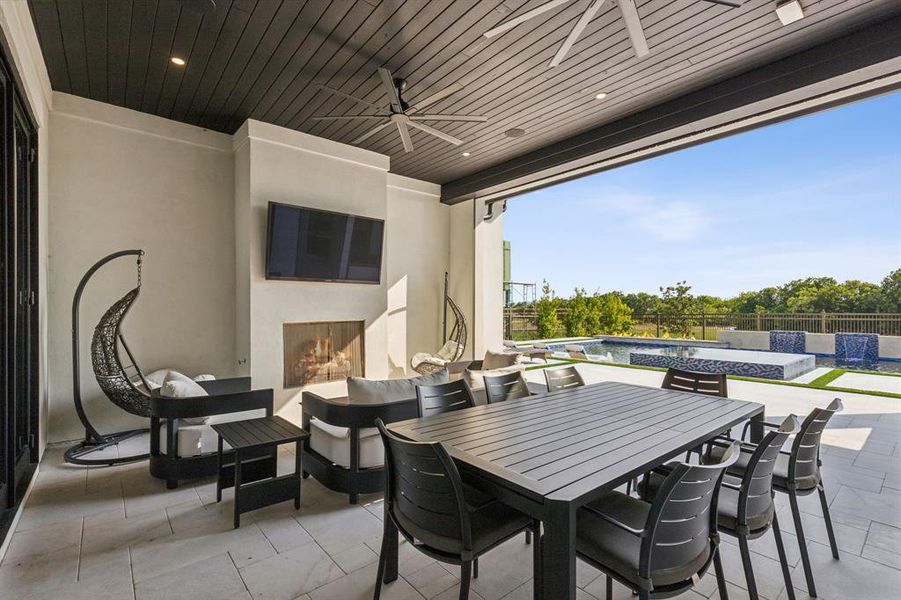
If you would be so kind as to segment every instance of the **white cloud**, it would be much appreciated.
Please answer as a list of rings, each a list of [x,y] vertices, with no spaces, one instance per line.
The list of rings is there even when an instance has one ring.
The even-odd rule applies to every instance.
[[[688,201],[633,194],[616,190],[609,190],[594,198],[586,198],[583,203],[595,212],[608,217],[612,214],[624,217],[625,226],[660,241],[683,241],[699,239],[713,226],[715,219],[705,213],[700,204]]]

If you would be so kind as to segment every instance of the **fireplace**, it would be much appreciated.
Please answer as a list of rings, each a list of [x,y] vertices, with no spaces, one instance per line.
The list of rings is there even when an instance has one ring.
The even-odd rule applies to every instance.
[[[284,355],[284,387],[289,388],[344,379],[350,376],[364,376],[364,321],[341,321],[330,322],[285,323],[283,327]]]

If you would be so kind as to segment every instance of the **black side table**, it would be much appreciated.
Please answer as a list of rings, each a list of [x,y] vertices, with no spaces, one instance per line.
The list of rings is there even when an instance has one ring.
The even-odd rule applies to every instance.
[[[235,485],[234,508],[234,528],[240,527],[240,514],[294,498],[295,510],[300,506],[302,460],[302,443],[310,434],[277,415],[255,419],[211,425],[218,435],[218,465],[217,502],[221,501],[222,489]],[[278,444],[295,443],[295,468],[293,473],[277,477],[274,468],[268,477],[246,482],[242,481],[242,461],[259,460],[259,451],[269,449],[276,455]],[[223,441],[227,442],[233,449],[234,465],[223,463]],[[230,476],[233,470],[233,480]]]

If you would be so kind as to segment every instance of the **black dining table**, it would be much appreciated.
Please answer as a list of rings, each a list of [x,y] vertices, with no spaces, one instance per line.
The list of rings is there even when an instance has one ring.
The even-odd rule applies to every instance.
[[[751,440],[762,438],[764,406],[758,403],[614,382],[601,383],[538,394],[528,398],[474,407],[454,412],[397,422],[387,426],[395,434],[414,441],[441,442],[454,459],[465,481],[543,523],[541,585],[534,596],[547,600],[574,600],[576,596],[576,514],[579,508],[607,492],[713,438],[749,418],[752,422]],[[384,581],[388,583],[397,578],[397,547],[390,548]]]

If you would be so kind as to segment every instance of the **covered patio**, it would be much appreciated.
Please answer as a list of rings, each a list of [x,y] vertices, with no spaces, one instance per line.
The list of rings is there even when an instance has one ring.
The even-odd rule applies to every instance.
[[[237,531],[232,528],[230,492],[219,505],[215,501],[215,483],[208,479],[172,491],[146,474],[146,464],[86,469],[63,464],[61,447],[48,448],[0,571],[4,592],[11,598],[156,598],[187,597],[233,598],[370,599],[380,543],[381,494],[362,496],[359,506],[348,506],[346,496],[326,489],[311,479],[304,482],[301,511],[285,504],[255,511]],[[901,581],[898,531],[901,525],[901,449],[898,445],[901,411],[896,399],[858,395],[843,397],[846,409],[834,418],[824,437],[823,471],[842,559],[832,559],[820,506],[815,497],[801,498],[803,521],[821,598],[831,600],[853,597],[890,598]],[[531,598],[531,549],[518,537],[486,557],[470,598],[513,600]],[[403,542],[400,547],[399,579],[385,588],[383,598],[457,598],[459,570],[433,561]],[[768,415],[802,414],[833,399],[829,392],[786,388],[772,384],[740,382],[733,382],[730,396],[765,403]],[[761,597],[776,600],[786,597],[773,538],[764,536],[751,547]],[[587,382],[616,381],[659,387],[662,373],[592,365],[579,366]],[[803,573],[787,501],[782,495],[776,497],[798,599],[806,597]],[[723,557],[730,598],[747,598],[738,547],[732,538],[724,537]],[[577,575],[578,599],[604,598],[604,577],[596,570],[580,562]],[[715,579],[706,577],[698,588],[680,598],[717,598]],[[625,587],[616,585],[614,598],[632,598]],[[542,370],[528,371],[529,381],[543,382]],[[280,458],[286,465],[294,461],[287,451]]]
[[[379,598],[430,600],[468,597],[474,600],[645,598],[806,598],[812,572],[822,599],[891,598],[901,586],[901,406],[891,379],[879,393],[846,393],[732,379],[714,396],[669,386],[662,372],[579,362],[556,391],[553,370],[568,366],[504,348],[504,214],[508,200],[521,193],[898,89],[901,84],[901,6],[893,0],[450,0],[6,0],[0,3],[0,96],[4,205],[0,218],[0,332],[0,600],[189,598],[314,600]],[[838,394],[843,406],[829,421],[807,482],[777,471],[786,490],[802,485],[799,514],[775,486],[754,497],[775,497],[749,544],[757,590],[750,585],[737,538],[717,533],[716,491],[680,499],[675,491],[740,478],[737,438],[748,421],[751,441],[782,440],[787,457],[806,417],[827,409]],[[680,501],[697,503],[704,526],[678,543],[654,542],[661,548],[703,542],[691,562],[654,570],[649,549],[622,573],[585,550],[585,507],[612,506],[611,497],[661,514]],[[546,454],[535,440],[554,406],[584,428],[571,446],[560,424]],[[688,453],[692,460],[669,469],[663,496],[632,483]],[[818,494],[824,488],[840,556],[834,559]],[[644,541],[660,523],[613,525]],[[802,521],[811,567],[805,570],[795,524]],[[779,521],[787,554],[780,560],[771,530]],[[499,400],[485,376],[507,376]]]

